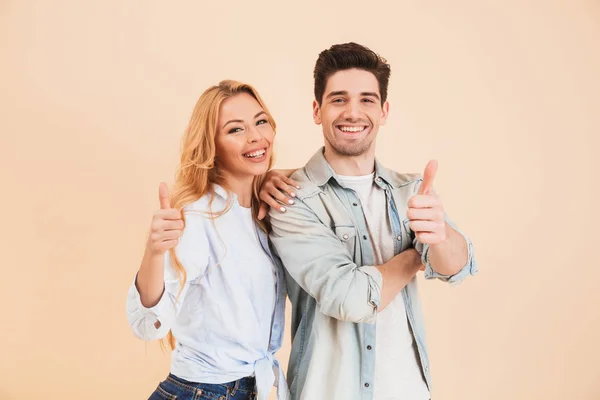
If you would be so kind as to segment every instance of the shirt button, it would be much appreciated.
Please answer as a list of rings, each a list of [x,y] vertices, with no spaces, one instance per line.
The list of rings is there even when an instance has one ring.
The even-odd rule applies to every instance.
[[[381,178],[378,177],[374,180],[378,183],[380,183],[381,182]]]
[[[400,241],[401,241],[401,235],[399,235],[398,237],[397,235],[397,240]]]
[[[343,237],[344,240],[348,240],[349,236],[346,234],[344,234]]]
[[[372,346],[370,345],[368,345],[367,348],[367,350],[372,350]]]
[[[355,202],[354,201],[353,206],[357,206],[359,205]]]
[[[366,240],[367,240],[367,236],[365,235],[363,235],[363,239]]]
[[[365,383],[364,385],[367,389],[370,385],[369,383]]]

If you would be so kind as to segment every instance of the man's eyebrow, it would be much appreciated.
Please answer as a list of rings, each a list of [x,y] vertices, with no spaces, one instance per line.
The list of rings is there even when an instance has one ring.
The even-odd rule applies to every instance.
[[[327,94],[326,98],[329,98],[337,96],[347,96],[349,92],[345,91],[334,91]],[[363,92],[359,95],[364,96],[377,98],[375,99],[380,100],[380,96],[375,92]]]
[[[332,91],[334,92],[330,92],[326,97],[328,98],[340,95],[346,95],[349,93],[346,91]]]

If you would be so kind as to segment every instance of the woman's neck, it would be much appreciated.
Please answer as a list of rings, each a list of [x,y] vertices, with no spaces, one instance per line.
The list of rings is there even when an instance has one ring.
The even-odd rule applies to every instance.
[[[252,203],[253,187],[253,176],[249,176],[241,178],[233,176],[228,174],[224,174],[224,179],[227,184],[228,189],[232,192],[237,196],[237,200],[240,206],[246,208],[250,208]]]

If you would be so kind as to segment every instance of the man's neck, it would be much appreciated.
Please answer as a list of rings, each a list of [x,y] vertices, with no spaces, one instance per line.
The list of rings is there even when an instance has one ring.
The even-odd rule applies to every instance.
[[[375,164],[374,146],[359,156],[348,156],[339,154],[326,146],[324,153],[325,158],[336,174],[346,176],[361,176],[368,175],[374,172]]]

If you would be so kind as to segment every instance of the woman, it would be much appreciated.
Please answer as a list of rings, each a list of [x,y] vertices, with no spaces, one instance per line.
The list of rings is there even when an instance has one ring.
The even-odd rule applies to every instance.
[[[271,387],[276,384],[279,399],[287,399],[289,394],[284,375],[274,355],[282,344],[286,290],[283,271],[277,259],[272,256],[269,248],[265,224],[258,219],[259,206],[258,189],[264,175],[272,165],[272,148],[276,123],[255,89],[248,85],[233,81],[223,81],[219,85],[207,89],[198,100],[183,138],[181,160],[176,177],[174,194],[170,197],[165,184],[159,186],[160,209],[154,215],[148,240],[141,265],[129,292],[127,303],[128,320],[136,336],[146,340],[162,339],[166,336],[173,351],[170,374],[159,385],[149,399],[267,399]]]

